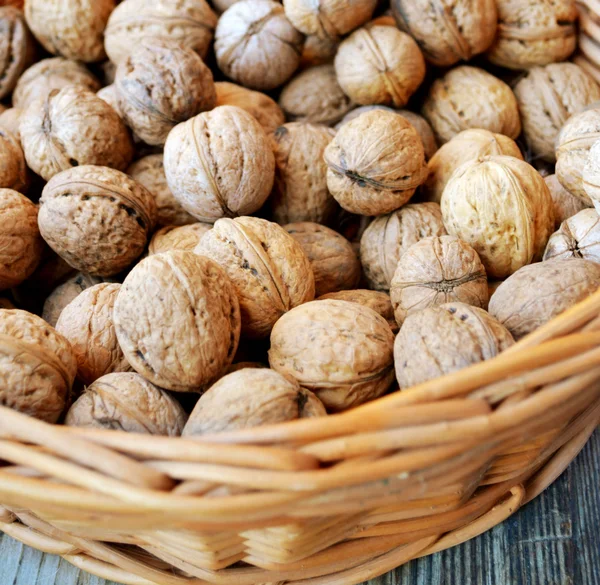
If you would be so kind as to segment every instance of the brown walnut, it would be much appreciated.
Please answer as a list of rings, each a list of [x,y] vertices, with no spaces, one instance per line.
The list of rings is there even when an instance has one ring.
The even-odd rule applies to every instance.
[[[543,260],[578,258],[582,258],[600,263],[600,217],[595,209],[589,208],[579,212],[563,222],[558,230],[550,238],[545,250]]]
[[[316,35],[310,35],[306,37],[303,47],[300,68],[303,69],[320,65],[332,63],[340,43],[340,39],[331,37],[323,38]]]
[[[7,189],[11,189],[22,193],[26,192],[29,182],[29,177],[27,165],[23,151],[21,148],[18,138],[0,126],[0,188]]]
[[[208,224],[200,222],[194,223],[182,226],[166,226],[155,232],[149,244],[148,249],[149,255],[175,250],[186,250],[193,251],[199,243],[204,234],[212,228],[212,224]]]

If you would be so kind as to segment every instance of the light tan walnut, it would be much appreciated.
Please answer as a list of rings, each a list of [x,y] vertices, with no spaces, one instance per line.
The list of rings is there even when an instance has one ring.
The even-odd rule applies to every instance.
[[[600,208],[600,140],[596,140],[589,151],[581,173],[581,185],[588,199],[579,199],[586,204],[592,204],[598,212]],[[580,158],[573,164],[573,168],[581,163],[581,158],[585,158],[585,152],[580,152]],[[571,192],[573,196],[576,193]],[[566,176],[569,177],[568,173]]]
[[[5,189],[11,189],[22,193],[26,192],[29,182],[29,176],[28,169],[24,154],[19,142],[18,138],[0,126],[0,188]]]
[[[127,360],[135,370],[154,384],[166,389],[184,392],[201,390],[218,377],[223,370],[231,364],[238,345],[240,332],[240,313],[235,291],[225,272],[215,262],[187,251],[174,251],[147,257],[130,272],[119,291],[113,313],[113,319],[119,343]]]
[[[407,317],[395,341],[394,354],[396,376],[401,389],[409,388],[494,357],[515,343],[508,330],[485,310],[458,302],[453,302],[426,308]]]
[[[123,173],[106,167],[90,166],[80,166],[58,174],[49,181],[42,192],[38,221],[41,234],[52,249],[76,269],[98,276],[111,276],[125,269],[142,254],[156,221],[156,205],[152,196],[144,187]]]
[[[316,35],[310,35],[306,37],[303,47],[300,68],[302,69],[332,63],[340,43],[339,39],[330,37],[322,38]]]
[[[15,137],[20,145],[21,144],[20,133],[20,120],[23,110],[16,108],[8,108],[0,114],[0,128],[3,128]]]
[[[550,238],[545,250],[543,260],[578,258],[582,258],[600,263],[600,217],[595,209],[589,208],[579,212],[563,222],[558,230]]]
[[[107,429],[155,435],[180,436],[186,421],[186,413],[179,403],[165,391],[155,386],[136,373],[112,373],[102,377],[86,388],[84,392],[69,409],[65,421],[66,426]]]
[[[77,363],[68,341],[39,317],[25,311],[0,309],[0,404],[36,418],[52,423],[57,421],[64,409],[76,375]]]
[[[544,178],[552,198],[555,215],[555,228],[558,229],[563,222],[584,209],[590,208],[591,204],[578,197],[574,196],[563,187],[554,173]]]
[[[186,250],[193,251],[199,243],[204,234],[212,228],[212,224],[208,224],[200,222],[195,223],[182,226],[166,226],[154,233],[148,247],[148,251],[149,255],[166,252],[174,250]]]
[[[482,69],[470,66],[459,66],[451,70],[434,82],[425,101],[422,112],[431,125],[440,145],[447,142],[460,132],[468,129],[477,128],[485,129],[495,133],[503,134],[515,140],[522,130],[517,101],[513,92],[507,84]]]

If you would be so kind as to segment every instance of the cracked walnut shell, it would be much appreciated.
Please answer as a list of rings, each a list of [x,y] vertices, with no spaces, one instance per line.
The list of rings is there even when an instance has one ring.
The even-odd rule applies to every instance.
[[[199,243],[204,234],[212,228],[212,224],[199,222],[182,226],[166,226],[155,232],[148,246],[148,254],[150,255],[175,250],[186,250],[193,251]]]
[[[578,258],[582,258],[600,263],[600,218],[596,210],[592,208],[588,208],[581,211],[563,222],[558,230],[550,238],[545,250],[543,260]]]
[[[14,135],[0,127],[0,188],[12,189],[19,192],[25,192],[29,184],[28,169],[23,151],[18,140]]]
[[[554,173],[544,178],[552,199],[555,215],[555,228],[558,229],[563,222],[584,209],[591,207],[591,203],[586,202],[580,198],[573,195],[562,186]]]

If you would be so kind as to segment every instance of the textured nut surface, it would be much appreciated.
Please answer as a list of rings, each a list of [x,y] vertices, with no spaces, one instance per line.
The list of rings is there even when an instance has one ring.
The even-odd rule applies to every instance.
[[[194,223],[182,226],[166,226],[155,232],[150,241],[148,248],[149,255],[176,250],[188,250],[193,251],[199,243],[204,234],[212,228],[212,224],[208,224],[200,222]]]
[[[600,264],[580,258],[572,258],[565,260],[551,260],[524,267],[502,283],[490,299],[489,312],[510,330],[516,340],[531,332],[596,291],[600,285]]]
[[[581,172],[581,186],[586,195],[586,199],[579,199],[587,205],[591,203],[597,210],[600,209],[600,140],[598,140],[592,145],[586,157],[585,150],[578,153],[576,162],[572,165],[571,169],[578,167],[585,160],[583,168]],[[567,177],[567,183],[573,185],[575,181],[568,182],[576,173],[567,174],[563,174],[563,180]],[[571,191],[572,195],[579,196],[580,192]],[[564,172],[564,167],[560,169]],[[560,182],[562,177],[558,177]],[[558,175],[558,167],[557,169],[557,177]]]
[[[108,276],[116,274],[128,266],[141,255],[156,221],[156,205],[152,196],[144,187],[123,173],[106,167],[80,166],[58,174],[49,181],[42,192],[38,221],[41,234],[52,249],[76,269],[99,276]]]
[[[244,110],[234,106],[221,106],[209,112],[205,112],[174,128],[167,140],[164,155],[164,166],[169,187],[185,210],[200,221],[213,222],[220,218],[251,214],[261,207],[269,195],[273,185],[275,164],[273,152],[266,133],[254,117]]]
[[[399,208],[411,198],[416,188],[426,180],[428,172],[422,142],[415,128],[402,117],[384,110],[373,110],[364,113],[341,127],[336,136],[326,149],[324,156],[328,167],[327,182],[330,192],[342,207],[348,211],[364,215],[381,215]]]
[[[443,219],[447,230],[472,246],[478,253],[490,278],[505,278],[523,266],[541,258],[545,246],[554,228],[554,216],[552,200],[548,189],[542,177],[535,169],[525,162],[511,156],[488,156],[465,163],[453,174],[444,191],[441,204]]]
[[[34,40],[27,26],[23,13],[15,7],[3,5],[0,9],[0,99],[4,98],[12,92],[20,76],[29,65],[35,56],[35,45]]]
[[[508,85],[484,70],[470,66],[458,66],[434,81],[424,104],[422,113],[431,125],[440,144],[447,142],[460,132],[472,128],[481,128],[516,139],[522,131],[517,101],[514,94]]]
[[[269,352],[269,362],[272,368],[285,376],[294,378],[304,387],[314,392],[330,412],[342,411],[381,396],[390,386],[393,379],[393,346],[394,336],[385,319],[371,309],[352,302],[333,300],[323,300],[307,303],[294,309],[285,315],[276,323],[271,335],[271,348]]]
[[[112,373],[102,377],[86,388],[85,393],[70,407],[64,423],[68,426],[108,429],[156,435],[180,436],[186,421],[186,415],[180,404],[165,391],[155,386],[136,373]]]
[[[600,217],[595,209],[589,208],[579,212],[563,222],[558,230],[550,237],[543,256],[544,261],[555,259],[582,258],[600,263]]]
[[[580,198],[573,195],[561,185],[556,175],[552,174],[544,178],[552,199],[555,215],[555,228],[558,229],[563,222],[579,212],[590,207],[591,203],[587,202]]]
[[[270,90],[283,84],[290,78],[299,65],[304,36],[294,28],[285,15],[283,7],[280,3],[272,0],[241,0],[233,5],[222,15],[217,24],[215,36],[215,52],[219,68],[229,78],[249,88],[263,90]]]
[[[424,58],[417,44],[412,37],[392,26],[375,25],[357,30],[341,43],[334,61],[335,69],[338,81],[344,92],[357,104],[387,104],[403,107],[424,80],[426,70]]]
[[[470,246],[454,236],[441,236],[422,239],[407,250],[400,259],[391,284],[391,298],[397,322],[401,327],[408,315],[432,306],[453,302],[458,302],[485,309],[489,301],[487,278],[485,269],[476,251]]]
[[[0,127],[7,131],[15,137],[20,145],[20,118],[23,111],[19,108],[9,108],[0,113]]]
[[[68,341],[39,317],[25,311],[0,309],[0,404],[45,421],[53,423],[57,421],[63,411],[77,371],[77,362]]]
[[[242,331],[244,335],[258,338],[268,336],[275,322],[285,313],[293,308],[314,298],[315,288],[314,277],[310,263],[300,245],[279,225],[259,218],[242,217],[233,220],[223,219],[216,222],[213,228],[203,236],[195,252],[212,259],[224,268],[234,286],[239,300],[242,319]]]
[[[306,37],[303,47],[300,68],[302,69],[325,64],[332,63],[340,43],[340,39],[331,37],[323,38],[316,35],[310,35]]]
[[[6,189],[0,189],[0,290],[11,288],[18,285],[31,275],[40,261],[45,246],[40,234],[37,223],[38,209],[29,199],[14,190]]]
[[[441,236],[447,233],[443,223],[440,206],[435,203],[428,202],[407,205],[397,211],[390,214],[376,218],[371,222],[363,234],[360,243],[360,254],[362,266],[369,286],[376,290],[389,290],[396,268],[401,257],[411,246],[423,238],[435,236]]]
[[[29,183],[28,170],[23,151],[21,148],[18,138],[0,126],[0,188],[6,189],[10,189],[21,192],[25,192]]]
[[[326,415],[325,407],[313,393],[299,386],[297,382],[286,378],[272,370],[264,368],[244,368],[224,376],[201,396],[190,416],[183,432],[183,436],[198,435],[235,430],[285,422],[297,419],[318,417]]]
[[[323,158],[324,152],[336,133],[326,126],[306,123],[293,122],[280,126],[274,133],[272,142],[275,158],[275,177],[274,188],[269,201],[274,219],[277,223],[284,224],[289,222],[310,221],[325,223],[330,217],[335,207],[335,201],[328,191],[327,184],[327,166]]]
[[[407,317],[395,341],[394,356],[397,379],[401,389],[408,388],[492,358],[515,343],[510,332],[485,310],[458,302],[453,302],[437,306],[433,306],[412,314]]]

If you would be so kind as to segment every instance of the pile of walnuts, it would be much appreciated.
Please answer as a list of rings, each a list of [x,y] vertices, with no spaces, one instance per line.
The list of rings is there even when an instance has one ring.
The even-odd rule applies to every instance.
[[[600,20],[590,7],[583,12],[582,55],[567,62],[577,47],[577,8],[572,0],[456,0],[441,9],[433,0],[211,0],[29,0],[2,3],[0,18],[0,404],[52,423],[178,436],[200,435],[338,413],[393,391],[402,391],[494,356],[600,287],[600,89],[590,56]]]

